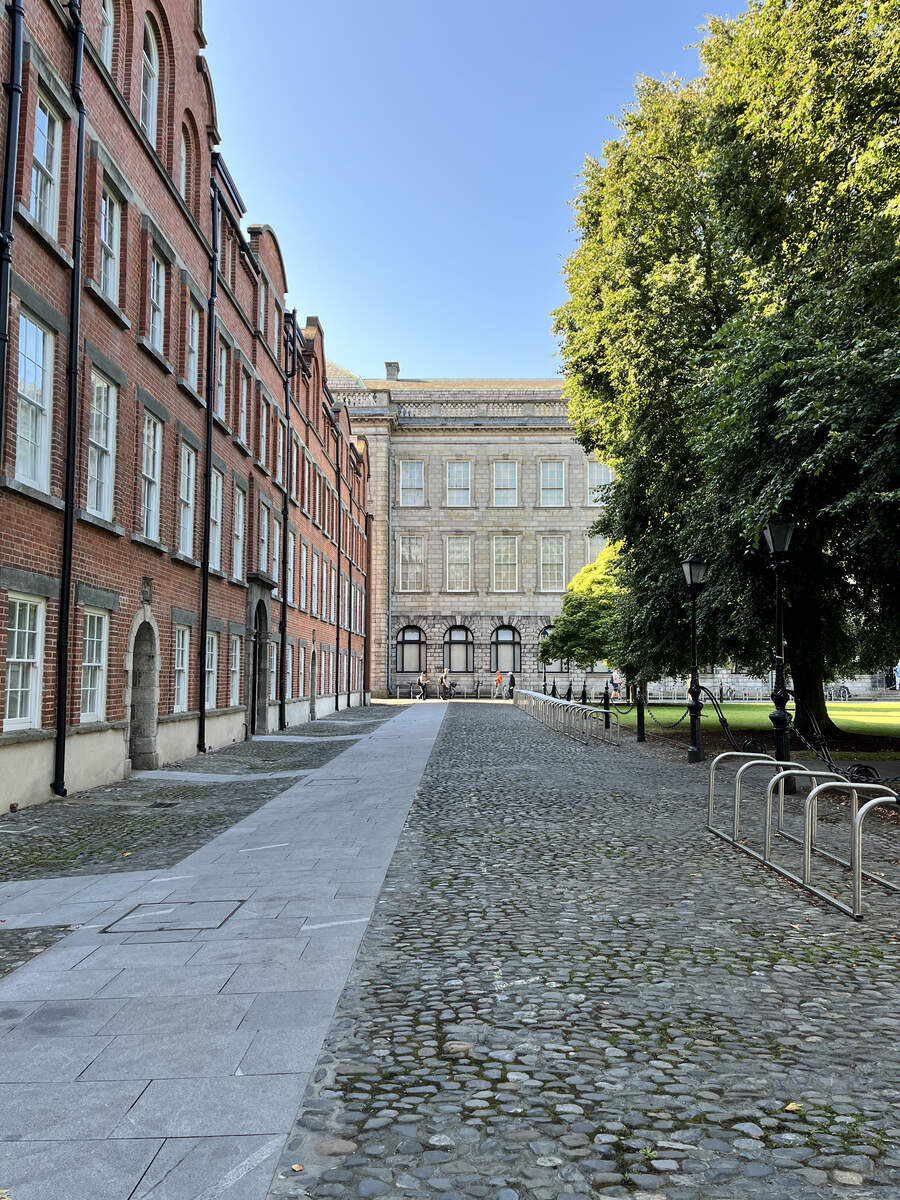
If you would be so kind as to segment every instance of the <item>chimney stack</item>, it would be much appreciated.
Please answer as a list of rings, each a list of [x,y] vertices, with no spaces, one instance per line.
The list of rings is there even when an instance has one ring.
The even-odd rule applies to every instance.
[[[389,381],[399,380],[399,362],[385,362],[386,378]]]

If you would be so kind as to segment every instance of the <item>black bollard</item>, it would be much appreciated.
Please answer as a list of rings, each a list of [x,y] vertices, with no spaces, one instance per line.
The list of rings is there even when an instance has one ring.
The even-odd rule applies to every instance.
[[[604,720],[605,731],[610,729],[610,693],[608,681],[604,687],[603,702],[603,708],[605,713]]]
[[[573,693],[572,684],[570,679],[566,692],[565,699],[567,702],[571,702]]]
[[[552,683],[550,695],[554,698],[558,698],[557,683],[555,677]]]
[[[586,706],[588,702],[586,680],[585,680],[582,687],[580,701],[582,705]]]
[[[645,731],[645,721],[644,700],[643,693],[639,685],[636,690],[637,731],[637,742],[645,742],[646,738]]]

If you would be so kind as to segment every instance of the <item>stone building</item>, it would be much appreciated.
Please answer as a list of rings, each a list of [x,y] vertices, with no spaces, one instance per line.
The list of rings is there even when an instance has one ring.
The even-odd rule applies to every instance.
[[[215,99],[206,59],[200,0],[88,0],[71,8],[54,0],[10,4],[0,27],[0,67],[5,87],[0,123],[4,144],[0,265],[0,810],[118,778],[136,766],[151,767],[362,700],[365,694],[368,454],[328,390],[322,328],[315,317],[299,321],[286,307],[287,274],[276,235],[267,225],[245,225],[240,193],[219,155]]]
[[[603,543],[586,533],[596,515],[597,487],[609,479],[608,467],[587,457],[572,437],[559,380],[430,380],[400,378],[398,363],[387,363],[385,380],[363,380],[331,364],[329,385],[349,409],[354,429],[365,436],[370,452],[372,687],[378,693],[404,693],[423,666],[433,682],[445,666],[463,687],[486,686],[498,670],[528,686],[540,686],[545,674],[536,657],[540,637],[560,612],[562,596],[569,579],[598,553]],[[567,676],[562,663],[550,666],[546,681]]]

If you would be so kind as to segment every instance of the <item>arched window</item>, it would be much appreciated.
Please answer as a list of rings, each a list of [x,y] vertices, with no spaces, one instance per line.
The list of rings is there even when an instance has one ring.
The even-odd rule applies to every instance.
[[[426,638],[421,628],[417,626],[407,626],[398,632],[396,644],[396,671],[403,672],[418,673],[424,670],[426,665]]]
[[[491,637],[490,650],[491,672],[499,671],[505,673],[521,671],[521,640],[518,631],[512,627],[506,626],[500,626],[494,630]]]
[[[190,143],[187,131],[183,126],[181,135],[179,169],[178,181],[179,191],[183,199],[188,200],[188,184],[190,171],[189,162],[189,149]]]
[[[101,60],[108,71],[112,72],[112,63],[114,32],[114,13],[112,0],[102,0],[100,19],[100,38],[99,47]]]
[[[156,37],[148,20],[145,20],[143,41],[141,99],[140,124],[151,143],[156,144],[159,79],[159,52]]]
[[[467,627],[461,626],[449,627],[444,635],[443,648],[443,664],[444,668],[456,673],[471,673],[474,669],[474,640],[471,632]]]
[[[568,670],[568,663],[565,668],[561,659],[557,659],[542,665],[544,670],[549,673],[562,673]],[[552,630],[551,625],[543,629],[539,636],[539,643],[549,636]]]

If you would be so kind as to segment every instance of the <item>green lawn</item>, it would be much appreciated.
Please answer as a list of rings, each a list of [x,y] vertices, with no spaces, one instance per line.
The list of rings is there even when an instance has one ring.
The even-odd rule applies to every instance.
[[[849,733],[880,737],[900,737],[900,701],[880,702],[857,702],[850,701],[832,703],[827,706],[829,714],[839,728]],[[771,731],[772,727],[768,715],[773,708],[771,701],[761,702],[723,702],[721,706],[731,728],[737,732]],[[655,717],[663,724],[671,724],[684,710],[684,705],[655,703],[651,706]],[[708,701],[704,706],[701,722],[703,728],[718,727],[718,719],[712,705]],[[625,728],[634,728],[637,714],[633,708],[628,714],[620,714],[621,725]],[[647,728],[662,732],[648,715],[646,719]],[[680,728],[688,726],[686,717]]]

